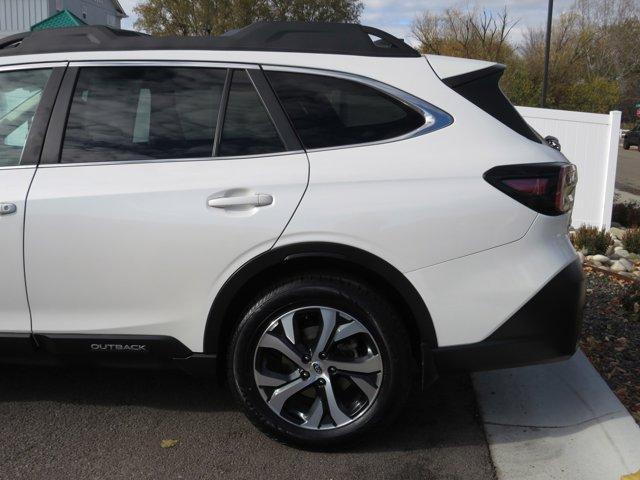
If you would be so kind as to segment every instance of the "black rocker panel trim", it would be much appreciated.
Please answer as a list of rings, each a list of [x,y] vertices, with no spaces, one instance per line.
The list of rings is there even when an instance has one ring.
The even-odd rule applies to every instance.
[[[0,40],[0,56],[5,56],[62,52],[93,51],[172,50],[213,50],[270,51],[356,55],[379,57],[421,57],[420,53],[401,40],[381,30],[356,24],[313,22],[258,22],[244,28],[213,37],[154,37],[130,31],[114,29],[103,26],[74,27],[22,33]],[[374,42],[369,35],[380,39]]]
[[[35,352],[35,344],[30,333],[0,333],[0,362],[3,357],[12,356],[27,356]]]
[[[38,345],[50,354],[59,355],[123,355],[150,356],[162,359],[185,358],[193,354],[190,350],[175,338],[167,336],[125,335],[96,335],[74,334],[59,334],[37,333],[34,337]]]
[[[58,334],[40,333],[32,335],[28,333],[0,333],[0,364],[37,365],[75,365],[97,367],[139,368],[143,369],[154,368],[168,369],[175,368],[197,376],[214,376],[217,371],[216,362],[216,355],[193,353],[177,339],[167,336]]]
[[[581,262],[577,259],[562,270],[506,322],[484,341],[468,345],[438,348],[433,351],[438,371],[474,371],[513,367],[566,359],[575,353],[581,328],[585,289]]]

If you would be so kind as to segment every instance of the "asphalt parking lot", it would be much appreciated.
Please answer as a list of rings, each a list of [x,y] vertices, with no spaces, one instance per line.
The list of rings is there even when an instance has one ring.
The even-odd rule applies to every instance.
[[[620,147],[619,150],[616,174],[616,189],[636,196],[640,195],[640,153],[636,146],[627,151]]]
[[[281,445],[258,433],[234,405],[226,389],[209,380],[203,380],[176,373],[105,370],[69,370],[2,366],[0,372],[0,479],[113,479],[117,478],[156,479],[235,479],[276,478],[343,479],[361,478],[374,479],[495,479],[484,432],[478,420],[474,394],[468,376],[459,376],[442,379],[427,394],[414,397],[397,423],[391,429],[373,434],[356,448],[333,453],[303,451]],[[179,440],[173,448],[163,449],[159,445],[163,439]]]

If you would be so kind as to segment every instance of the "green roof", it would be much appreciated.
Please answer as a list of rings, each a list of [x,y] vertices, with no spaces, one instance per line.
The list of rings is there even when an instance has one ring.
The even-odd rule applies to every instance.
[[[35,24],[31,27],[31,31],[36,31],[48,29],[82,26],[87,25],[85,22],[67,10],[62,10],[56,14]]]

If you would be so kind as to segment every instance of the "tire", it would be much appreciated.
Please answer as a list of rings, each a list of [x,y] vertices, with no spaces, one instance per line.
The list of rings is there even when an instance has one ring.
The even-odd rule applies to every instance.
[[[623,149],[628,150],[630,149],[630,145],[627,141],[623,142]]]
[[[315,449],[329,449],[360,438],[363,434],[392,420],[401,409],[410,391],[414,362],[411,356],[408,337],[401,319],[384,297],[364,283],[329,273],[318,273],[293,277],[276,284],[257,296],[243,316],[233,336],[227,359],[229,383],[236,398],[251,421],[266,434],[284,443]],[[333,335],[326,348],[319,348],[325,330]],[[295,357],[293,362],[287,359],[306,352],[310,358]],[[283,348],[280,340],[289,346],[294,345],[295,351]],[[301,389],[281,404],[291,391]],[[351,373],[353,368],[361,369],[363,373]],[[275,340],[278,350],[271,348]],[[330,329],[332,318],[336,326]],[[260,385],[266,381],[270,386]]]

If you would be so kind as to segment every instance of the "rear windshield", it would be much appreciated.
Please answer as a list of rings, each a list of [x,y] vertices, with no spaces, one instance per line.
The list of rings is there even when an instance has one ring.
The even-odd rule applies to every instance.
[[[513,105],[500,89],[499,81],[504,71],[504,66],[496,65],[478,71],[444,79],[445,84],[505,125],[521,135],[538,143],[542,143],[541,137],[535,132],[521,116]]]

